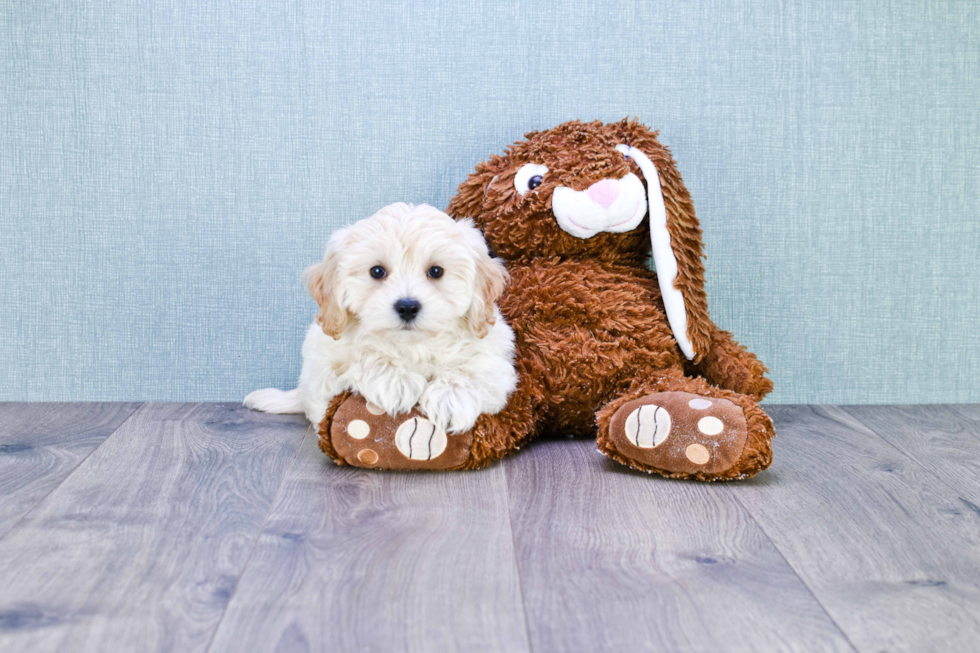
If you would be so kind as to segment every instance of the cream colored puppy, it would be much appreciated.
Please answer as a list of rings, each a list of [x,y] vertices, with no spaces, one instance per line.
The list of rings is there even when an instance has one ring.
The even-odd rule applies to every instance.
[[[491,258],[481,232],[468,219],[457,222],[432,206],[397,203],[381,209],[373,216],[337,231],[330,239],[323,260],[305,271],[304,278],[321,311],[309,329],[302,350],[303,364],[297,388],[286,392],[271,388],[252,392],[243,401],[248,408],[275,413],[304,413],[313,424],[321,423],[330,399],[345,390],[355,391],[392,415],[410,412],[415,406],[434,423],[448,432],[467,432],[480,414],[500,412],[516,385],[513,333],[494,304],[506,285],[507,273],[500,259]]]

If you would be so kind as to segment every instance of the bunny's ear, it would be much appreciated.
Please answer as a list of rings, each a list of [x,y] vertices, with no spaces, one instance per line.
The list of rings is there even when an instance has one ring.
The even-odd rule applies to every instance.
[[[465,181],[460,184],[446,211],[451,216],[455,219],[470,217],[482,224],[481,218],[486,197],[489,187],[497,177],[499,171],[505,166],[504,158],[495,155],[488,161],[481,161],[477,166],[475,171],[469,175]]]
[[[704,287],[704,272],[701,231],[690,196],[682,181],[671,154],[656,138],[657,134],[634,120],[611,124],[621,144],[616,148],[636,162],[646,182],[653,255],[668,321],[680,348],[688,359],[698,362],[708,350],[710,342],[710,324]]]

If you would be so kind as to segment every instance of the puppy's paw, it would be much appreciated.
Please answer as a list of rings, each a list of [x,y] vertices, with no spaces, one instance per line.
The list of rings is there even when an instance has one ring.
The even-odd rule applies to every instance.
[[[410,412],[419,402],[427,383],[425,377],[420,374],[396,368],[389,368],[366,383],[359,384],[358,391],[364,398],[382,408],[385,413],[393,416]]]
[[[421,412],[437,426],[449,433],[463,433],[472,429],[481,412],[480,398],[473,388],[464,385],[460,385],[444,379],[437,379],[427,385],[422,395],[419,405]]]

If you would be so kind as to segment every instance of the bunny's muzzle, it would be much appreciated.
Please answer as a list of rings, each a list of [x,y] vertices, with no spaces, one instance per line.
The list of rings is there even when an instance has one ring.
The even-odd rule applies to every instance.
[[[587,239],[601,232],[621,233],[631,231],[640,225],[647,211],[646,193],[642,181],[632,172],[619,179],[607,178],[595,183],[585,190],[577,191],[565,186],[559,186],[554,190],[552,198],[552,210],[561,229],[578,238]]]

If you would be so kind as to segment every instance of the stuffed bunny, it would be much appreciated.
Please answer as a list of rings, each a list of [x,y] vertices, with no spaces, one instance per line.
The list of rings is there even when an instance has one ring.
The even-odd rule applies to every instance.
[[[407,455],[383,455],[385,468],[479,468],[517,449],[541,432],[597,436],[598,451],[630,467],[671,477],[719,480],[748,478],[770,465],[773,426],[758,403],[772,388],[765,365],[709,320],[704,285],[701,232],[692,202],[669,151],[656,139],[656,133],[634,120],[608,124],[572,121],[543,132],[533,132],[478,167],[459,188],[446,211],[455,218],[472,218],[482,230],[492,251],[506,262],[511,279],[498,305],[516,335],[518,386],[501,413],[481,416],[470,433],[451,436],[445,455],[430,461],[413,460]],[[358,460],[344,429],[349,422],[368,417],[360,398],[342,395],[334,399],[321,426],[321,448],[338,461],[366,467],[378,466],[377,455]],[[415,413],[397,418],[372,415],[379,442],[426,420]],[[657,274],[647,268],[651,250]]]

